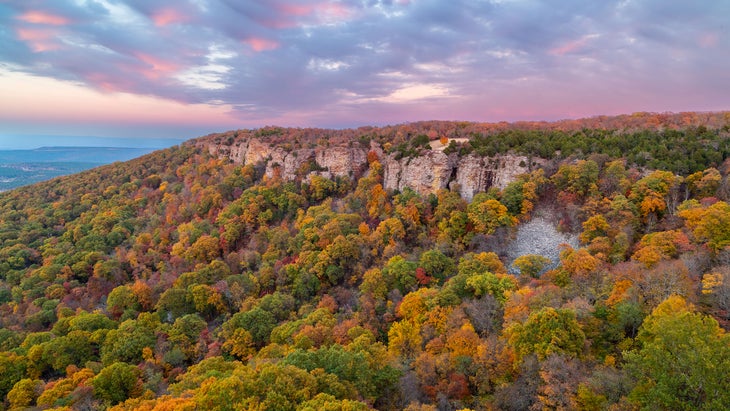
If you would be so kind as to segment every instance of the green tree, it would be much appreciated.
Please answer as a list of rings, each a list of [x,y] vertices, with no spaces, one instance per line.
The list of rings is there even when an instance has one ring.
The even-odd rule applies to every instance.
[[[420,257],[418,262],[418,266],[424,269],[427,275],[436,279],[440,282],[452,276],[456,273],[456,266],[453,260],[436,249],[423,252]]]
[[[405,259],[399,255],[391,258],[384,267],[382,271],[383,276],[392,280],[401,293],[405,294],[413,290],[417,283],[415,275],[418,267],[417,263]]]
[[[193,313],[195,310],[194,302],[189,297],[186,289],[173,287],[166,290],[160,297],[155,307],[161,319],[167,322],[172,323],[175,319],[187,314]]]
[[[489,272],[483,272],[485,273],[470,276],[466,280],[466,290],[472,292],[474,296],[479,298],[487,294],[492,295],[495,299],[501,303],[505,302],[507,297],[506,294],[509,291],[513,291],[518,287],[513,276],[501,274],[502,275],[496,275]]]
[[[713,410],[726,409],[730,401],[730,381],[727,377],[730,373],[730,338],[714,319],[697,312],[681,297],[674,295],[658,305],[642,324],[637,339],[640,347],[625,354],[627,367],[639,381],[629,397],[645,409],[698,410]]]
[[[10,352],[2,352],[0,355],[0,396],[4,398],[7,393],[13,388],[13,386],[25,376],[28,362],[26,358]]]
[[[107,309],[113,318],[118,319],[124,314],[128,316],[124,319],[132,318],[141,308],[140,302],[129,285],[122,285],[113,289],[109,294],[107,298]]]
[[[157,316],[149,313],[142,313],[137,320],[128,320],[121,323],[118,329],[109,331],[101,348],[101,358],[104,364],[110,364],[116,361],[122,361],[136,364],[142,361],[142,357],[143,349],[147,347],[154,348],[157,340],[156,334],[156,330],[159,326],[160,322]]]
[[[117,362],[102,369],[98,375],[91,380],[91,384],[94,389],[94,393],[96,397],[103,400],[110,405],[114,405],[123,401],[129,398],[138,396],[142,394],[142,387],[140,379],[140,370],[136,367],[125,363]]]
[[[524,324],[515,323],[509,331],[510,342],[521,357],[534,353],[541,361],[552,354],[562,354],[570,356],[581,356],[584,346],[585,336],[573,310],[563,309],[555,309],[548,306],[538,311],[531,313]]]
[[[202,349],[200,341],[201,333],[206,329],[207,324],[201,317],[196,314],[189,314],[177,319],[169,330],[169,341],[175,345],[185,355],[186,359],[194,361],[200,357],[202,353]]]
[[[248,311],[236,313],[227,321],[223,325],[223,334],[225,338],[232,337],[237,329],[244,329],[249,332],[253,342],[259,347],[263,347],[269,340],[271,332],[276,324],[276,319],[272,313],[259,307],[256,307]]]
[[[561,190],[568,191],[577,195],[580,197],[584,197],[591,193],[597,191],[597,186],[599,174],[598,164],[591,160],[579,160],[574,164],[564,164],[560,166],[558,170],[551,179],[556,186]]]
[[[57,373],[64,373],[67,367],[72,364],[82,366],[88,361],[94,360],[98,360],[96,353],[99,345],[92,343],[93,338],[91,333],[86,331],[74,330],[63,336],[55,338],[50,341],[43,344],[43,360],[53,368]],[[99,334],[98,339],[103,338],[103,334]]]

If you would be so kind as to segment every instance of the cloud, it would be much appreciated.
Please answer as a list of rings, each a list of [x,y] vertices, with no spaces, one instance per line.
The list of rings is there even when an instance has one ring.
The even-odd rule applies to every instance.
[[[184,104],[223,104],[247,124],[306,122],[322,126],[406,121],[433,118],[487,120],[566,117],[648,109],[657,111],[711,107],[726,110],[729,100],[721,85],[730,84],[730,36],[726,16],[730,15],[728,2],[621,1],[587,2],[580,0],[563,0],[547,3],[516,0],[409,0],[254,0],[243,2],[232,0],[61,0],[50,2],[12,0],[0,5],[0,34],[0,62],[22,73],[78,83],[108,93],[121,92],[175,101]]]
[[[37,10],[29,10],[24,13],[18,16],[17,19],[24,22],[36,24],[57,25],[65,25],[70,23],[69,19],[63,16],[56,15],[48,12]]]
[[[153,13],[150,17],[156,26],[166,26],[170,24],[178,23],[182,23],[186,22],[190,20],[190,16],[179,10],[174,8],[162,8]]]

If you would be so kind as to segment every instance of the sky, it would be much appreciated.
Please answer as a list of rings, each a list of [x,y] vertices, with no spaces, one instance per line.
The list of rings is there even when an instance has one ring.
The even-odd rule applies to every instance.
[[[246,0],[4,0],[0,2],[0,136],[83,136],[187,139],[214,132],[269,125],[338,128],[405,123],[422,120],[508,121],[525,120],[554,120],[636,112],[720,111],[730,109],[730,0],[550,0]]]

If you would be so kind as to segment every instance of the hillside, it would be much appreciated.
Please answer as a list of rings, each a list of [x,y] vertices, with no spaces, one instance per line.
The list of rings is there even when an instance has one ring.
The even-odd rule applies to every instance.
[[[730,323],[730,116],[726,113],[642,114],[550,123],[497,123],[433,122],[342,130],[267,128],[213,134],[138,158],[0,194],[0,391],[6,408],[150,410],[177,409],[385,410],[527,409],[725,409],[730,403],[730,338],[725,330]]]
[[[154,151],[150,148],[83,147],[42,147],[37,149],[23,150],[0,150],[0,192],[50,179],[56,177],[73,174],[101,165],[119,161],[126,161]]]

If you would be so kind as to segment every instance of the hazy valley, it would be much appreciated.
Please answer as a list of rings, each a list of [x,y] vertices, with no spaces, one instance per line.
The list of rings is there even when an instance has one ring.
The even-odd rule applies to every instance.
[[[42,147],[37,149],[19,150],[0,150],[0,192],[65,175],[74,174],[98,166],[118,161],[127,161],[153,151],[153,148],[86,147]]]

